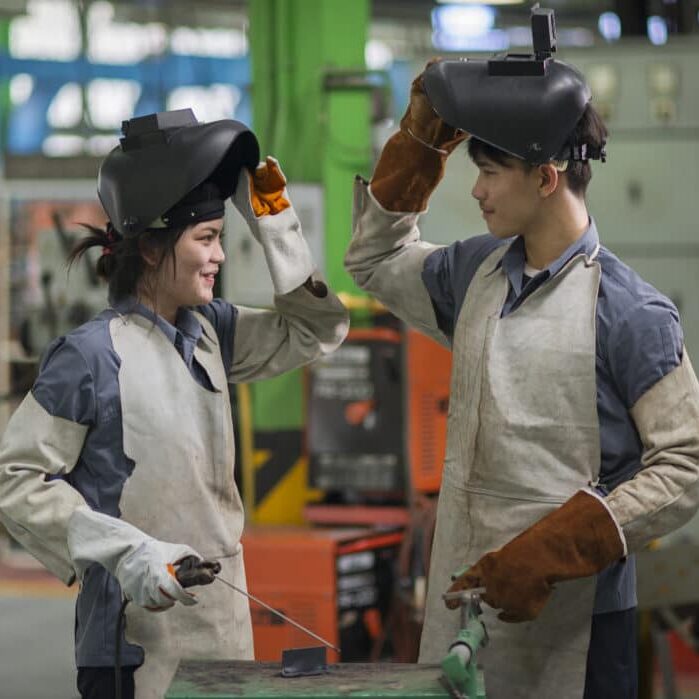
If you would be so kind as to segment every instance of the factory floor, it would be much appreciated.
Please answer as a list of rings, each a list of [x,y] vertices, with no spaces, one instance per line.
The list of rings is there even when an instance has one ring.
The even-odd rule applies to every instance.
[[[21,552],[12,552],[0,557],[0,699],[77,699],[73,651],[74,604],[77,587],[68,588],[36,564],[32,558]]]
[[[74,620],[74,604],[77,587],[67,588],[55,578],[44,571],[33,559],[22,552],[12,549],[0,553],[0,699],[79,699],[76,691],[72,636]],[[664,695],[660,678],[657,672],[653,699],[699,699],[699,657],[694,672],[676,675],[676,695]]]

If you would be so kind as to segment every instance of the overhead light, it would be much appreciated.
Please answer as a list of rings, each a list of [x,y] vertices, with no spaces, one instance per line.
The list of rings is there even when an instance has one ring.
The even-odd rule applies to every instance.
[[[79,57],[82,44],[78,11],[75,4],[69,0],[31,0],[27,5],[27,14],[12,18],[9,25],[9,55],[15,58],[60,61],[72,61]]]
[[[94,156],[98,156],[102,157],[111,151],[114,147],[118,145],[118,138],[114,135],[95,135],[87,138],[85,146],[88,153]]]
[[[72,128],[78,126],[81,120],[83,113],[83,97],[81,85],[76,82],[70,82],[63,85],[56,93],[50,103],[47,112],[47,122],[53,128]]]
[[[434,8],[431,14],[433,32],[450,36],[474,38],[484,35],[493,28],[495,17],[495,10],[481,3],[469,7],[452,4]]]
[[[478,5],[483,4],[483,0],[437,0],[438,4],[451,4],[474,5]],[[525,0],[490,0],[486,3],[489,5],[513,5],[524,4]]]
[[[463,5],[449,4],[433,8],[431,15],[433,33],[432,38],[433,46],[438,50],[452,51],[475,50],[502,50],[507,48],[509,44],[506,33],[501,30],[494,30],[495,12],[493,8],[483,4],[473,5]]]
[[[20,73],[11,77],[9,85],[10,99],[13,106],[18,106],[26,102],[32,95],[34,88],[35,81],[32,75],[25,73]]]
[[[599,16],[598,23],[599,32],[606,41],[616,41],[621,37],[622,31],[622,26],[620,16],[613,12],[604,12]]]
[[[242,98],[242,92],[236,85],[217,83],[206,86],[202,85],[182,86],[174,89],[167,97],[166,106],[168,110],[181,109],[186,108],[192,105],[197,105],[197,117],[203,122],[207,122],[234,117],[237,108]]]
[[[42,152],[49,157],[67,157],[79,155],[83,152],[85,144],[85,138],[76,134],[54,134],[45,138],[42,144]]]
[[[649,40],[655,45],[662,45],[668,42],[668,29],[666,21],[663,17],[657,16],[650,16],[647,20],[647,32]]]
[[[86,94],[89,114],[92,125],[99,129],[118,131],[119,127],[123,121],[133,116],[135,107],[142,90],[141,85],[134,80],[105,79],[101,78],[90,81],[87,86]]]
[[[370,39],[365,46],[365,62],[369,70],[386,70],[390,68],[393,63],[394,57],[391,47],[385,42],[377,39]]]

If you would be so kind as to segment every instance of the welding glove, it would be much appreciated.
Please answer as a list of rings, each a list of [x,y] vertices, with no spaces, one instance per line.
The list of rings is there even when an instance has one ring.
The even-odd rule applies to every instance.
[[[485,586],[486,590],[481,599],[492,607],[503,611],[498,616],[502,621],[517,622],[535,619],[544,607],[556,583],[594,575],[626,555],[626,544],[620,529],[601,499],[585,491],[580,491],[563,505],[537,522],[500,549],[486,554],[473,566],[457,574],[449,592]],[[447,607],[457,608],[459,601],[447,601]]]
[[[243,168],[232,201],[247,223],[254,237],[262,245],[276,294],[286,294],[298,288],[308,281],[315,269],[310,250],[301,230],[300,222],[290,202],[286,188],[286,179],[276,159],[268,156],[264,163],[260,163],[253,175]]]
[[[197,604],[197,598],[183,589],[176,579],[174,566],[187,556],[194,556],[201,561],[201,556],[189,546],[169,543],[154,539],[132,525],[120,519],[94,511],[88,507],[80,507],[72,514],[68,527],[68,548],[78,576],[81,580],[87,568],[94,563],[99,563],[116,577],[126,598],[140,606],[153,611],[160,611],[171,607],[178,601],[185,605]]]
[[[370,184],[371,191],[378,202],[388,211],[413,212],[425,211],[431,194],[443,176],[448,155],[468,136],[465,132],[448,126],[436,113],[428,100],[423,87],[422,73],[412,83],[408,107],[400,123],[400,130],[389,138],[381,153]]]

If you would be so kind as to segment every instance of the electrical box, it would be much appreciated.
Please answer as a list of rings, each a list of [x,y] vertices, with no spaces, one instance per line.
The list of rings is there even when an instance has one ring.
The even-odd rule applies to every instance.
[[[328,650],[329,662],[359,662],[372,658],[382,642],[394,580],[394,569],[403,535],[401,531],[378,531],[368,528],[335,529],[294,527],[247,527],[242,539],[249,591],[267,604],[305,626],[341,650],[340,659],[334,651]],[[269,611],[251,602],[255,655],[257,661],[280,661],[283,649],[320,645],[317,641],[282,620]]]
[[[337,351],[313,364],[308,371],[309,381],[308,426],[309,474],[311,486],[327,491],[371,491],[400,496],[405,487],[405,457],[402,435],[403,420],[401,334],[389,327],[350,331],[347,339]]]
[[[439,491],[445,448],[451,362],[451,352],[413,329],[398,330],[386,327],[351,330],[345,343],[333,354],[318,361],[308,368],[308,428],[309,476],[311,486],[325,491],[343,493],[355,502],[367,498],[404,501],[410,492],[432,493]]]

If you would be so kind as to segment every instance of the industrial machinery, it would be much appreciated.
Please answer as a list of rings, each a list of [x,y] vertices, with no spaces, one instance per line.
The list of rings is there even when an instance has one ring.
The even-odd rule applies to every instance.
[[[2,281],[6,286],[0,302],[0,342],[4,349],[0,361],[0,431],[4,426],[12,411],[33,384],[41,355],[51,341],[91,318],[107,305],[107,288],[97,278],[95,272],[96,251],[92,250],[69,270],[66,257],[76,240],[87,232],[80,224],[102,225],[105,216],[94,198],[94,183],[70,183],[52,181],[32,184],[8,182],[0,198],[0,260],[8,272]]]
[[[69,270],[67,258],[80,236],[88,234],[86,230],[67,231],[66,224],[78,228],[75,221],[66,221],[58,206],[51,211],[52,228],[38,232],[38,249],[36,254],[41,292],[35,306],[28,304],[25,309],[21,333],[21,342],[28,356],[38,357],[53,339],[68,332],[89,320],[107,305],[106,285],[97,277],[94,252],[87,255]]]
[[[249,591],[278,610],[309,628],[340,649],[340,655],[330,652],[330,661],[366,662],[373,658],[374,647],[381,647],[386,655],[391,648],[384,637],[386,621],[390,610],[396,560],[403,535],[400,530],[380,531],[369,528],[248,527],[242,537]],[[279,660],[283,649],[308,644],[307,637],[266,609],[252,604],[251,609],[256,659],[263,661]]]
[[[351,331],[345,343],[333,354],[324,358],[309,368],[308,448],[311,486],[327,491],[347,493],[374,492],[389,500],[400,500],[405,487],[406,475],[403,468],[405,456],[402,440],[403,408],[400,389],[403,375],[401,360],[401,335],[396,329],[384,327]]]
[[[308,441],[310,485],[334,494],[339,502],[383,502],[406,503],[411,493],[433,493],[439,489],[445,444],[451,362],[451,355],[447,350],[414,330],[404,328],[394,320],[394,326],[351,330],[345,343],[336,352],[312,365],[308,371]]]

